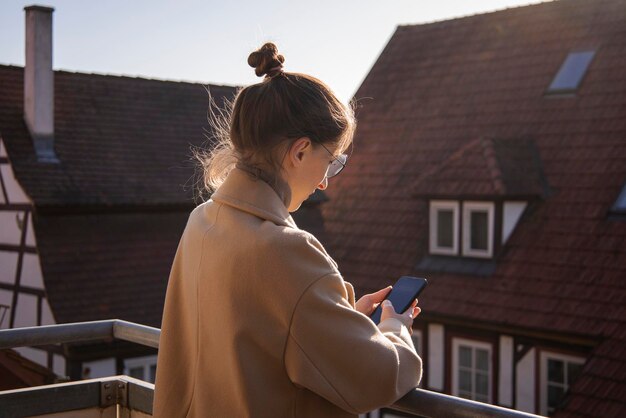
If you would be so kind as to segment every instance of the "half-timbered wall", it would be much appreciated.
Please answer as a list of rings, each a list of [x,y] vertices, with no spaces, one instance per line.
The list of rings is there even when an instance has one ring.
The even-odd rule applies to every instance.
[[[419,318],[415,323],[419,330],[419,339],[428,343],[420,343],[421,347],[420,354],[423,360],[424,370],[422,388],[459,396],[459,375],[469,371],[473,377],[470,392],[476,392],[477,364],[460,365],[458,348],[462,344],[466,349],[473,347],[488,353],[488,384],[491,396],[489,402],[494,404],[526,412],[546,414],[547,410],[547,384],[559,385],[548,381],[546,359],[551,358],[582,365],[586,358],[580,347],[562,343],[551,342],[548,348],[544,340],[533,340],[526,337],[522,338],[493,331],[480,330],[437,323],[419,323]],[[374,411],[360,415],[360,418],[404,418],[412,415],[384,409]]]
[[[56,324],[48,303],[37,248],[33,220],[33,207],[31,201],[15,178],[2,138],[0,136],[0,329]],[[34,348],[16,348],[23,356],[51,369],[60,376],[65,375],[65,361],[62,356]]]

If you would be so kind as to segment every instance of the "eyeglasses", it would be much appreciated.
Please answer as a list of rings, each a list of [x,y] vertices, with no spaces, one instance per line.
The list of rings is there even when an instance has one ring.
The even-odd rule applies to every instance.
[[[330,152],[322,143],[318,143],[333,157],[333,160],[328,166],[325,177],[329,178],[333,177],[337,175],[345,168],[348,158],[347,154],[341,154],[337,157],[334,156],[332,152]]]

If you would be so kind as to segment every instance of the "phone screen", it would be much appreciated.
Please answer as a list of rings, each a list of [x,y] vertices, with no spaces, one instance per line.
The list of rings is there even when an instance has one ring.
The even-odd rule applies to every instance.
[[[427,286],[427,280],[423,278],[419,278],[407,276],[402,276],[396,283],[386,298],[392,302],[394,308],[397,313],[402,313],[406,311],[421,292]],[[371,318],[377,325],[380,321],[382,312],[382,303],[375,310],[371,316]]]

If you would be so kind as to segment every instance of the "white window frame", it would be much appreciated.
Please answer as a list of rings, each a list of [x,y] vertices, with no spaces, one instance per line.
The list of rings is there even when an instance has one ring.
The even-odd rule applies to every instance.
[[[548,412],[548,395],[547,391],[548,387],[548,360],[553,360],[562,361],[565,363],[575,363],[583,366],[585,362],[585,358],[581,356],[569,355],[547,351],[540,351],[540,413],[547,416]],[[566,392],[569,388],[567,385],[567,375],[565,375],[564,392]],[[567,365],[565,365],[564,373],[567,373]]]
[[[150,356],[139,357],[124,359],[124,374],[130,376],[130,369],[134,368],[143,367],[143,371],[144,375],[142,380],[147,382],[154,383],[149,381],[150,375],[150,366],[156,366],[157,362],[157,355],[152,355]]]
[[[413,329],[413,332],[411,338],[415,348],[422,361],[424,367],[426,364],[426,360],[423,355],[423,334],[421,330]],[[418,387],[423,387],[424,381],[423,374]]]
[[[411,337],[414,344],[414,346],[417,352],[420,356],[421,357],[423,353],[423,334],[421,330],[413,329],[413,333]],[[417,343],[416,345],[416,341],[417,339]]]
[[[477,349],[487,350],[488,354],[488,396],[487,403],[493,403],[493,389],[494,385],[493,370],[493,345],[489,343],[461,338],[454,337],[452,340],[452,395],[459,397],[459,381],[458,377],[459,367],[459,346],[467,346],[472,348],[472,350]],[[472,372],[472,379],[474,375]]]
[[[429,251],[431,254],[452,255],[457,255],[459,251],[459,201],[436,200],[432,200],[430,203],[430,224]],[[438,211],[441,210],[453,210],[453,248],[437,246],[437,239]]]
[[[491,258],[493,254],[494,228],[494,216],[495,206],[493,202],[488,202],[468,201],[463,203],[463,255],[466,256],[484,258]],[[487,250],[478,250],[470,248],[471,239],[470,235],[471,229],[471,211],[486,211],[488,219],[487,242]]]

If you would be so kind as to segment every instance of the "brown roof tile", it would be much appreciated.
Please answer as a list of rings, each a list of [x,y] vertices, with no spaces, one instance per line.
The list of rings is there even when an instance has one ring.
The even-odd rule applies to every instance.
[[[200,146],[207,142],[205,133],[211,131],[207,119],[208,95],[204,85],[188,83],[55,71],[55,124],[54,145],[59,164],[37,163],[30,137],[23,121],[23,67],[0,65],[0,131],[17,178],[37,206],[80,205],[135,205],[156,204],[193,205],[194,165],[191,160],[190,146]],[[236,88],[223,86],[208,86],[217,104],[222,105],[224,99],[233,95]]]
[[[55,318],[59,323],[103,319],[118,318],[155,326],[160,326],[165,290],[174,253],[189,212],[193,207],[194,165],[190,160],[192,146],[200,146],[207,141],[206,134],[211,132],[207,121],[208,95],[204,85],[198,84],[55,71],[55,150],[60,164],[41,163],[36,160],[31,139],[23,121],[23,67],[0,65],[0,132],[18,181],[35,203],[34,225],[47,295]],[[235,92],[235,87],[209,86],[213,98],[219,106]]]
[[[626,314],[623,307],[626,296],[626,222],[607,216],[626,181],[626,72],[626,0],[571,0],[552,2],[429,24],[398,28],[356,94],[359,121],[355,141],[358,146],[346,170],[328,187],[329,202],[323,207],[331,250],[347,280],[354,282],[359,293],[380,289],[402,274],[427,275],[432,283],[419,301],[424,311],[434,314],[590,337],[601,341],[590,354],[590,360],[602,355],[611,364],[598,371],[587,365],[560,417],[594,417],[595,402],[604,402],[603,387],[612,387],[617,394],[626,388],[626,380],[612,377],[614,370],[626,370],[626,356],[612,356],[626,341]],[[505,198],[518,189],[538,191],[535,170],[526,171],[531,159],[518,154],[531,147],[512,148],[531,140],[551,193],[527,210],[498,258],[495,272],[485,278],[454,273],[419,271],[414,268],[428,251],[428,208],[424,196],[484,195]],[[546,90],[569,51],[591,47],[597,51],[578,91],[570,97],[545,97]],[[608,399],[604,416],[617,417],[626,415],[626,402],[623,397]],[[596,379],[584,390],[579,387],[590,378]]]

